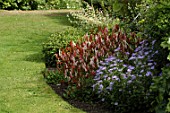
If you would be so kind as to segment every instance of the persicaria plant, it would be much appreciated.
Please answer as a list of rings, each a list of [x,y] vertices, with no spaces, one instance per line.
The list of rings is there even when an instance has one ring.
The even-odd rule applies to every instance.
[[[73,85],[77,87],[78,88],[84,87],[86,86],[85,79],[90,78],[94,78],[95,75],[99,65],[99,61],[108,56],[115,54],[115,49],[117,48],[121,48],[118,50],[124,54],[126,54],[126,52],[132,52],[133,50],[133,46],[138,44],[139,43],[139,39],[134,33],[128,34],[123,33],[119,27],[119,25],[115,25],[111,31],[110,33],[106,27],[104,28],[99,28],[97,32],[95,34],[85,35],[83,41],[76,43],[75,42],[71,41],[69,46],[64,49],[60,50],[59,54],[56,54],[57,62],[57,68],[59,72],[63,73],[65,78],[67,78],[67,82],[69,85]]]

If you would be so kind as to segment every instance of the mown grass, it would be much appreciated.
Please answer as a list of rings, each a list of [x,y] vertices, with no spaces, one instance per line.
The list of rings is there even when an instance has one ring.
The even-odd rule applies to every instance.
[[[44,82],[43,76],[41,72],[45,67],[44,63],[42,61],[41,46],[42,42],[52,33],[61,31],[70,27],[65,15],[60,11],[60,14],[55,12],[39,13],[16,13],[4,11],[0,11],[0,71],[0,113],[82,113],[84,112],[70,105],[59,96],[55,94],[55,92]]]

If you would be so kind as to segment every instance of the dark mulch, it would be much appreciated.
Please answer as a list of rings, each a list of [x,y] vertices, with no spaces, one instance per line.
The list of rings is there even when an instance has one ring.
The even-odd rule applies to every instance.
[[[77,108],[81,109],[86,112],[89,113],[113,113],[112,111],[104,107],[103,105],[99,104],[91,104],[79,101],[78,100],[66,99],[63,97],[64,89],[66,87],[62,86],[58,85],[58,86],[54,84],[49,84],[49,87],[50,85],[52,89],[66,101],[72,105],[73,106]]]

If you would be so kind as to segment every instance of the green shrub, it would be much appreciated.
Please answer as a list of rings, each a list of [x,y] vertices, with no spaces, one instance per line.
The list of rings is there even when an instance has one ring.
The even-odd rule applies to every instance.
[[[44,59],[45,61],[46,67],[56,67],[56,59],[54,55],[54,54],[59,53],[59,49],[64,48],[68,45],[71,40],[75,41],[75,42],[79,41],[77,40],[82,38],[85,33],[85,32],[80,29],[79,30],[74,28],[74,29],[72,28],[67,29],[66,31],[60,32],[55,33],[50,36],[43,44],[43,49],[42,51],[44,55]]]
[[[79,0],[0,0],[0,9],[15,10],[13,9],[22,10],[30,10],[45,9],[79,9],[81,6],[81,1]]]
[[[152,104],[154,107],[154,111],[155,109],[156,113],[169,113],[170,111],[169,107],[170,103],[169,99],[170,95],[170,66],[169,68],[170,64],[167,64],[162,70],[161,76],[156,76],[158,77],[153,78],[153,83],[151,87],[150,88],[150,89],[153,93],[154,91],[156,95],[154,102],[153,100]]]
[[[62,83],[63,81],[63,83],[67,81],[64,77],[64,76],[60,74],[62,73],[59,73],[56,69],[52,68],[47,68],[49,69],[45,69],[44,73],[44,77],[47,83],[49,84],[53,84],[57,85]]]
[[[70,12],[69,16],[68,14],[68,19],[73,26],[80,27],[85,30],[88,31],[94,30],[95,29],[99,27],[97,26],[106,27],[107,25],[108,29],[112,29],[112,28],[114,25],[119,23],[119,19],[115,19],[109,16],[109,14],[104,14],[103,11],[96,9],[95,11],[94,7],[90,6],[91,5],[85,4],[87,5],[86,8],[83,9],[79,11],[74,12]]]

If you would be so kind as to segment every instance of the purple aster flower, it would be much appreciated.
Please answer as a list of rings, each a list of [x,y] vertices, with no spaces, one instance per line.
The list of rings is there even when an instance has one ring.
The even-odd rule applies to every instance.
[[[104,60],[107,61],[109,62],[116,59],[116,57],[112,56],[109,57]]]
[[[116,52],[120,51],[120,47],[119,47],[115,49],[114,52]]]
[[[127,82],[128,84],[132,83],[132,80],[128,80]]]
[[[110,73],[113,72],[114,69],[112,68],[108,70]]]
[[[107,74],[102,77],[105,79],[109,76]]]
[[[145,40],[144,40],[139,43],[139,44],[143,44],[147,41]]]
[[[109,77],[107,77],[107,80],[111,80],[111,78]]]
[[[141,73],[145,72],[144,71],[143,68],[140,72]]]
[[[129,67],[128,65],[128,69],[129,69],[133,70],[135,67],[130,65]]]
[[[103,82],[104,81],[100,80],[96,82],[98,83],[98,84]]]
[[[133,80],[137,78],[136,77],[135,75],[131,75],[131,79]]]
[[[110,82],[109,86],[105,89],[107,89],[111,91],[112,91],[113,87],[113,84],[115,83],[111,82]]]
[[[134,52],[138,52],[138,51],[142,50],[142,46],[138,46],[134,51]]]
[[[154,45],[156,41],[157,40],[153,40],[152,43],[152,45]]]
[[[104,73],[101,71],[99,72],[97,72],[96,75],[100,75]]]
[[[151,76],[152,74],[152,72],[148,71],[146,74],[146,76]]]
[[[143,59],[144,57],[145,56],[140,56],[140,55],[136,58]]]
[[[96,81],[100,80],[100,76],[98,75],[97,74],[94,78],[95,82]]]
[[[120,72],[124,69],[121,68],[121,69],[116,70]]]
[[[106,70],[106,67],[104,66],[100,66],[99,69],[102,70]]]
[[[98,88],[98,93],[101,93],[103,89],[103,85],[101,83]]]
[[[121,74],[121,76],[125,79],[127,79],[127,75],[125,74]]]
[[[112,80],[118,80],[120,79],[116,76],[112,76]]]
[[[129,52],[125,52],[126,55],[130,55],[130,53]]]
[[[127,67],[128,65],[127,64],[123,64],[123,67]]]
[[[145,54],[143,55],[148,55],[150,53],[147,51],[143,53]]]
[[[95,90],[95,89],[97,85],[98,84],[93,84],[92,86],[94,92]]]
[[[98,73],[102,71],[99,69],[95,71]]]
[[[127,69],[127,72],[132,72],[132,70],[131,69]]]
[[[155,68],[155,66],[152,66],[151,69],[154,70]]]
[[[136,58],[136,56],[132,56],[129,58],[129,62],[131,60],[135,60]]]
[[[154,64],[152,63],[148,63],[148,66],[152,66]]]

